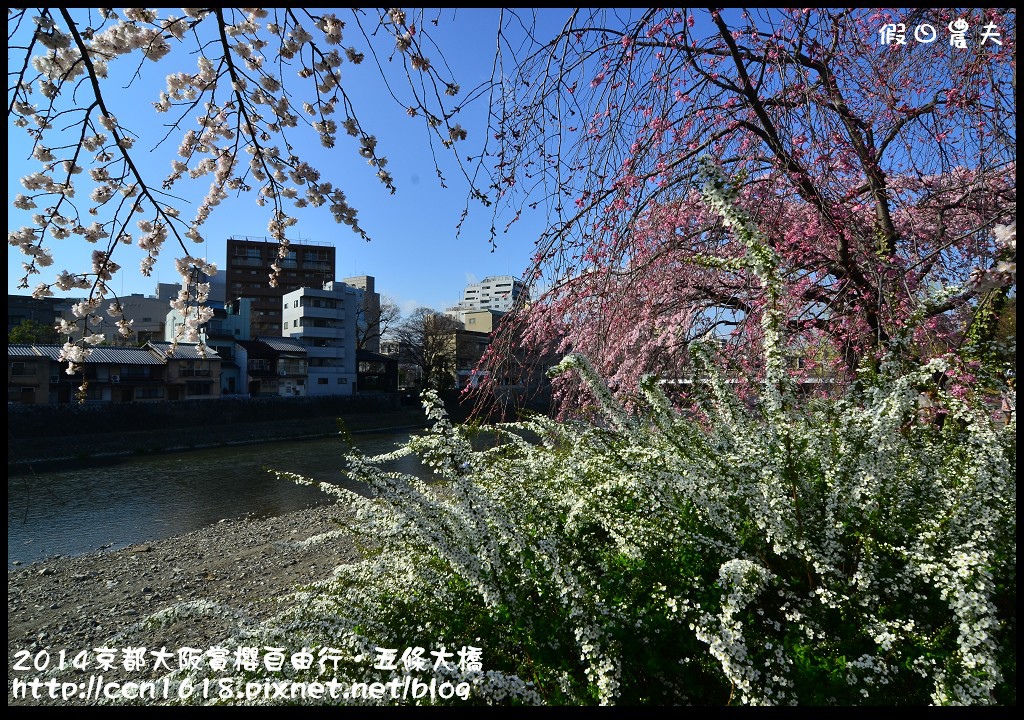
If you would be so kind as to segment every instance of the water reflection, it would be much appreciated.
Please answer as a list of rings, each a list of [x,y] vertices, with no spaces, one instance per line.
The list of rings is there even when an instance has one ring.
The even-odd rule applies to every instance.
[[[366,489],[345,477],[340,470],[343,445],[334,437],[200,450],[153,456],[135,456],[86,467],[75,461],[57,467],[20,469],[8,477],[8,564],[15,560],[27,563],[58,555],[72,555],[159,539],[195,530],[225,518],[274,516],[326,502],[329,498],[318,489],[281,480],[262,468],[268,467],[296,473],[363,493]],[[408,433],[353,435],[354,442],[364,453],[372,455],[391,451],[410,438]],[[423,477],[427,473],[414,457],[397,460],[391,468]]]

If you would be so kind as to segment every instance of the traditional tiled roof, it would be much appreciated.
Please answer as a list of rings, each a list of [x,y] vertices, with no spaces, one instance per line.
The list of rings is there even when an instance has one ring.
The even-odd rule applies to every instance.
[[[161,365],[162,361],[146,350],[141,348],[115,347],[100,346],[93,349],[86,361],[88,363],[94,362],[116,364]]]
[[[299,353],[305,354],[307,351],[305,346],[295,340],[284,338],[261,337],[257,339],[278,352]]]
[[[207,347],[204,354],[201,354],[198,349],[198,344],[190,343],[178,343],[172,352],[173,344],[168,342],[151,341],[147,344],[147,348],[151,348],[155,352],[161,357],[170,360],[216,360],[221,359],[219,355],[213,348]]]
[[[30,346],[35,355],[48,358],[52,360],[58,361],[62,346],[58,345],[41,345],[38,344]],[[9,346],[9,356],[10,354],[10,348],[15,346]]]
[[[164,365],[163,361],[147,350],[139,348],[112,346],[95,346],[84,362],[88,364],[105,364]],[[32,349],[40,356],[55,361],[60,361],[61,345],[31,345]],[[9,356],[11,347],[20,347],[18,346],[9,346]]]
[[[22,344],[8,344],[8,357],[28,357],[35,358],[40,356],[34,349],[32,345]]]

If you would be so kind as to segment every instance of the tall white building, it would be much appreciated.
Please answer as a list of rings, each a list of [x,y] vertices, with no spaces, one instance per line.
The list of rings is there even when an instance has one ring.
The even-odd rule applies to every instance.
[[[501,276],[489,276],[480,282],[468,284],[464,290],[459,307],[466,308],[495,310],[501,312],[509,312],[519,297],[527,293],[525,283],[509,274]]]
[[[359,310],[363,301],[363,291],[340,282],[328,282],[321,288],[301,288],[285,294],[282,300],[282,336],[300,341],[307,348],[308,374],[306,389],[308,395],[349,395],[355,392],[357,364],[356,355],[356,327]]]

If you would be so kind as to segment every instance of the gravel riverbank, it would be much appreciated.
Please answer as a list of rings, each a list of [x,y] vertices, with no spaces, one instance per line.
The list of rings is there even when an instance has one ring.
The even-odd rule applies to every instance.
[[[46,650],[51,668],[57,663],[60,651],[65,651],[68,664],[78,652],[101,647],[142,647],[176,652],[181,647],[207,648],[230,635],[227,622],[214,619],[180,620],[166,627],[153,627],[141,621],[154,613],[188,600],[207,600],[260,620],[271,617],[279,611],[274,601],[301,584],[327,578],[334,567],[355,560],[359,555],[350,539],[336,536],[326,541],[302,544],[306,540],[340,528],[345,509],[337,505],[327,505],[267,519],[226,520],[192,533],[111,552],[56,558],[14,569],[8,572],[8,631],[9,705],[36,704],[88,704],[74,697],[66,702],[14,697],[13,682],[17,677],[26,680],[42,675],[36,670],[23,671],[16,668],[42,662]],[[69,675],[53,674],[59,681],[80,679]]]

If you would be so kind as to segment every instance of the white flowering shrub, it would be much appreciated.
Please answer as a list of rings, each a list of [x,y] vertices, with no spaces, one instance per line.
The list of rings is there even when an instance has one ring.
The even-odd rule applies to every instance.
[[[375,490],[371,498],[323,484],[355,512],[349,531],[361,538],[365,558],[302,590],[281,617],[259,631],[266,643],[330,654],[343,681],[389,682],[387,672],[372,667],[376,648],[480,647],[482,668],[420,672],[472,687],[470,702],[489,704],[803,704],[826,705],[1015,704],[1015,423],[1001,427],[935,383],[938,361],[909,374],[883,369],[864,394],[839,401],[799,401],[788,387],[779,357],[778,319],[764,314],[766,374],[761,404],[753,409],[735,396],[704,351],[695,352],[697,413],[676,410],[655,377],[647,377],[627,414],[584,358],[571,354],[554,371],[580,373],[603,411],[604,423],[557,422],[545,417],[480,428],[451,426],[435,394],[423,396],[434,430],[393,453],[371,458],[352,452],[345,472]],[[712,178],[705,190],[731,226],[750,242],[754,267],[769,287],[774,281],[772,253],[731,204],[723,185]],[[389,470],[389,462],[414,453],[435,473],[433,483]],[[941,425],[919,412],[919,397],[926,390],[949,411]]]
[[[675,412],[652,379],[645,386],[647,414],[642,423],[620,412],[583,358],[569,357],[562,365],[587,377],[608,408],[608,428],[539,419],[488,429],[494,446],[474,452],[468,432],[444,421],[437,398],[427,396],[428,409],[439,418],[433,432],[388,457],[352,457],[348,473],[378,489],[377,498],[347,496],[359,515],[350,530],[366,538],[367,558],[306,590],[279,630],[289,643],[317,647],[348,639],[353,677],[373,678],[372,647],[481,646],[486,671],[465,676],[482,702],[713,704],[977,704],[1013,702],[1015,623],[1015,459],[1012,428],[999,431],[949,397],[958,419],[938,429],[917,420],[917,387],[929,381],[930,369],[876,388],[871,401],[789,411],[783,427],[742,408],[718,382],[705,400],[706,425]],[[439,476],[435,485],[383,469],[396,454],[417,453]]]

